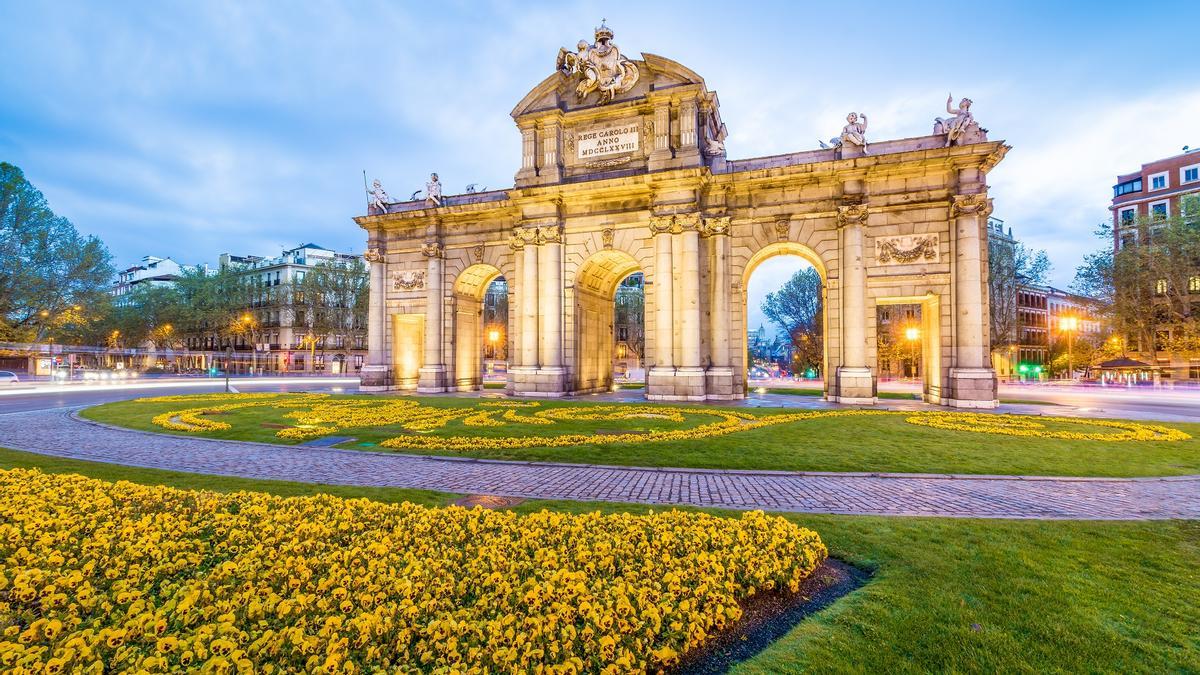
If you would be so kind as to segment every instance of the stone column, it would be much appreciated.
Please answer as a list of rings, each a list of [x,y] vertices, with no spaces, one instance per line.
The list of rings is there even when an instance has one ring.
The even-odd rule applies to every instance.
[[[863,255],[863,227],[867,219],[867,208],[859,203],[838,207],[838,222],[842,237],[841,266],[840,278],[841,288],[841,326],[842,360],[837,369],[835,383],[830,398],[838,403],[872,404],[876,401],[875,381],[873,373],[867,362],[866,325],[866,276]]]
[[[534,242],[526,242],[522,250],[523,254],[522,266],[520,270],[520,288],[518,292],[520,299],[520,329],[519,366],[536,369],[539,364],[538,357],[538,293],[539,249]]]
[[[562,327],[564,316],[564,293],[562,273],[562,230],[560,226],[539,227],[538,235],[543,244],[539,253],[539,297],[538,310],[540,315],[539,376],[539,392],[545,395],[561,395],[565,393],[564,382]]]
[[[698,107],[696,99],[686,99],[681,102],[679,114],[680,146],[677,156],[693,156],[698,155],[700,151],[698,139]]]
[[[679,235],[682,258],[674,262],[680,274],[680,296],[681,305],[678,310],[681,345],[678,366],[689,371],[699,371],[701,367],[700,265],[699,256],[699,228],[700,218],[698,214],[677,215],[677,222],[682,230]]]
[[[386,345],[387,316],[386,301],[386,260],[384,251],[377,241],[368,249],[364,256],[370,267],[368,322],[368,346],[367,363],[360,372],[360,389],[368,391],[376,391],[385,389],[391,384]]]
[[[992,205],[985,193],[957,195],[952,198],[950,212],[955,241],[954,280],[955,333],[954,338],[955,354],[949,374],[949,406],[968,408],[992,408],[998,405],[995,374],[990,363],[986,322],[988,318],[985,305],[983,285],[986,281],[986,269],[984,264],[982,228]]]
[[[673,216],[656,216],[651,218],[650,226],[655,248],[655,260],[653,278],[654,317],[655,321],[653,363],[647,374],[647,398],[654,399],[673,390],[674,360],[674,336],[672,238]]]
[[[426,284],[426,304],[424,334],[424,363],[419,370],[418,393],[437,393],[446,391],[446,371],[443,357],[444,335],[444,324],[443,311],[445,302],[443,283],[444,249],[440,243],[434,241],[423,244],[422,253],[427,257]]]
[[[725,400],[735,398],[729,344],[732,327],[729,306],[731,288],[729,267],[730,247],[729,229],[730,216],[704,218],[701,234],[710,242],[711,256],[711,284],[709,289],[710,325],[710,362],[706,379],[706,399]]]
[[[542,130],[541,141],[543,151],[542,164],[538,170],[539,182],[559,182],[562,177],[562,167],[560,159],[560,126],[556,123],[550,123]]]

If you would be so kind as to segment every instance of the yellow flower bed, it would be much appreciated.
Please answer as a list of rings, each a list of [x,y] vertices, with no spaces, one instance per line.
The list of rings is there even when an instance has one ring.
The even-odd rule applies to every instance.
[[[331,434],[343,429],[395,426],[410,432],[434,432],[459,419],[467,427],[550,426],[559,422],[652,420],[682,424],[690,417],[706,417],[716,420],[687,427],[638,433],[593,434],[577,433],[542,436],[525,434],[501,437],[465,435],[404,434],[380,441],[381,447],[449,451],[660,442],[705,439],[764,427],[821,418],[873,415],[900,415],[908,423],[937,429],[1052,439],[1108,441],[1177,441],[1191,438],[1184,432],[1164,426],[1132,422],[1058,417],[1051,418],[947,411],[897,412],[864,409],[760,413],[738,408],[690,408],[643,404],[541,407],[540,402],[484,401],[470,407],[440,407],[423,405],[414,399],[368,398],[333,399],[323,394],[294,395],[264,394],[235,395],[213,394],[138,400],[150,402],[205,402],[211,405],[163,413],[153,418],[153,423],[173,430],[198,432],[229,428],[228,423],[207,418],[206,414],[253,407],[295,409],[285,415],[297,423],[276,433],[278,437],[299,440]],[[1114,429],[1118,432],[1051,430],[1039,419],[1048,419],[1058,423]]]
[[[1120,429],[1121,433],[1087,432],[1048,429],[1034,417],[1005,414],[960,413],[942,412],[923,412],[910,415],[905,419],[908,423],[941,429],[1053,439],[1112,441],[1175,441],[1191,439],[1190,435],[1170,427],[1132,422],[1060,417],[1049,418],[1058,423]]]
[[[740,602],[760,591],[795,589],[827,556],[818,534],[759,511],[729,519],[676,511],[645,515],[575,515],[547,512],[530,515],[454,507],[438,509],[330,497],[281,498],[257,493],[221,494],[12,470],[0,472],[0,670],[17,673],[206,671],[211,672],[640,672],[664,669],[741,617]]]

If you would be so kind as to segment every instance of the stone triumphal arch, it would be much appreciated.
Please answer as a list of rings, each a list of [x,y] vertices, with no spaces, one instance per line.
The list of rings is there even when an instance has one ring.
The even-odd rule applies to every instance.
[[[355,220],[367,233],[371,267],[369,361],[362,374],[363,388],[441,392],[481,387],[482,299],[489,282],[504,277],[509,295],[509,393],[518,396],[558,396],[605,390],[612,386],[613,295],[620,281],[635,271],[644,274],[646,397],[657,400],[701,401],[742,398],[746,392],[747,338],[745,288],[753,268],[772,255],[797,254],[814,265],[824,282],[826,396],[835,402],[866,403],[875,401],[876,308],[887,304],[921,304],[925,400],[958,407],[993,407],[997,390],[988,355],[985,223],[991,208],[985,176],[1004,156],[1008,146],[988,139],[963,100],[935,122],[931,136],[871,141],[866,115],[850,115],[840,136],[814,150],[741,160],[727,159],[718,98],[699,75],[679,63],[650,53],[635,61],[622,56],[607,27],[599,27],[594,42],[559,52],[556,71],[531,90],[511,111],[523,143],[514,188],[446,196],[434,175],[422,200],[392,203],[377,185],[368,214]]]

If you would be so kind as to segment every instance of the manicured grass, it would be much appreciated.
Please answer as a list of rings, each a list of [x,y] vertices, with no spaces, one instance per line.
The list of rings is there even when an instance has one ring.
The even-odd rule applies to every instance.
[[[764,652],[736,669],[743,673],[816,672],[1194,672],[1200,669],[1200,640],[1195,628],[1200,621],[1200,544],[1200,522],[1093,522],[1003,521],[830,516],[787,514],[788,518],[818,531],[834,556],[873,571],[870,583],[804,622]],[[270,481],[245,481],[49,458],[0,449],[0,468],[29,467],[51,472],[72,472],[109,480],[121,478],[186,488],[253,489],[286,495],[322,492],[390,501],[414,500],[429,504],[443,504],[450,496],[418,491],[381,488],[337,488]],[[649,506],[543,501],[522,503],[516,511],[646,511]]]
[[[482,458],[623,465],[812,471],[849,471],[1082,476],[1146,476],[1200,474],[1200,424],[1170,424],[1195,438],[1177,442],[1121,442],[1023,437],[929,428],[907,423],[903,412],[890,415],[811,419],[713,437],[677,441],[505,449],[481,447],[451,453]],[[542,426],[513,423],[498,427],[471,427],[455,419],[429,435],[467,436],[483,439],[511,436],[553,436],[562,434],[637,433],[680,428],[679,422],[643,417],[616,421],[562,421]],[[278,427],[295,421],[285,417],[288,409],[250,408],[219,415],[232,429],[195,434],[206,437],[289,444],[295,442],[275,437]],[[98,421],[155,432],[168,432],[150,421],[155,414],[190,407],[185,403],[121,401],[84,410],[83,416]],[[386,450],[377,443],[405,432],[394,426],[347,429],[337,433],[356,439],[340,447],[364,450]],[[702,406],[672,406],[686,410],[685,428],[717,421],[703,411],[722,409]],[[419,398],[422,405],[433,407],[472,408],[486,399]],[[1101,427],[1072,424],[1041,416],[1031,418],[1053,430],[1113,432]],[[583,402],[545,401],[537,409],[598,404]],[[753,408],[756,416],[796,412],[781,408]],[[429,449],[390,451],[429,454]]]

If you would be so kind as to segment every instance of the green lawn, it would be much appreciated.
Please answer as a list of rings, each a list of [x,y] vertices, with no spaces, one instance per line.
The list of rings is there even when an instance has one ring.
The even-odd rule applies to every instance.
[[[625,465],[810,471],[847,471],[1086,476],[1156,476],[1200,473],[1200,424],[1170,424],[1194,436],[1191,440],[1175,442],[1121,442],[1023,437],[929,428],[908,423],[903,413],[880,416],[863,416],[806,420],[707,438],[659,442],[496,449],[481,446],[452,454],[484,458]],[[663,419],[643,418],[609,421],[560,421],[544,427],[513,423],[498,427],[471,427],[458,420],[426,433],[432,436],[468,436],[483,439],[511,436],[553,436],[563,434],[645,433],[710,423],[717,419],[703,411],[725,409],[701,406],[673,406],[687,411],[683,424]],[[218,417],[232,426],[227,430],[199,433],[206,437],[279,443],[295,443],[275,437],[279,427],[293,423],[286,409],[254,408],[225,412]],[[183,409],[197,404],[123,401],[90,408],[82,412],[86,418],[148,431],[168,432],[150,421],[155,414]],[[381,441],[407,432],[392,425],[341,430],[336,434],[356,439],[339,446],[358,450],[388,450],[377,445]],[[494,399],[430,397],[417,399],[428,407],[475,408]],[[1042,416],[1030,417],[1052,429],[1099,432],[1114,431],[1090,425],[1069,424]],[[584,407],[598,404],[578,401],[545,401],[537,408],[513,409],[523,414],[565,406]],[[752,408],[755,415],[782,414],[796,410],[781,408]],[[428,449],[389,451],[428,454]]]
[[[852,517],[787,514],[789,518],[819,531],[834,556],[874,572],[869,584],[807,620],[761,654],[740,666],[738,672],[963,672],[1195,672],[1200,670],[1200,580],[1200,522],[1054,522]],[[208,477],[49,458],[0,449],[0,468],[24,467],[187,488],[250,489],[288,495],[322,492],[390,501],[407,500],[443,505],[451,496],[419,491],[379,488],[350,488]],[[645,506],[544,501],[523,503],[517,510],[643,511]]]

